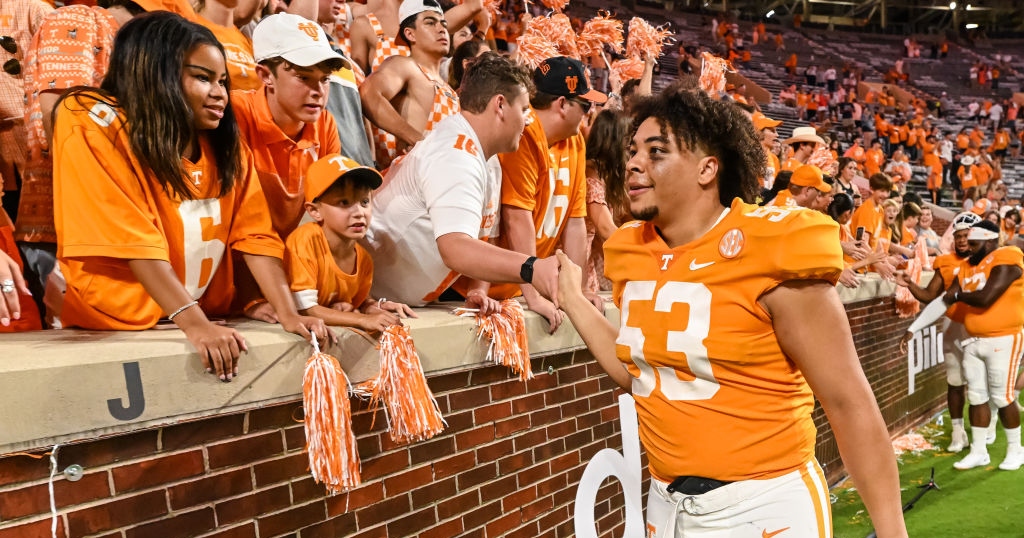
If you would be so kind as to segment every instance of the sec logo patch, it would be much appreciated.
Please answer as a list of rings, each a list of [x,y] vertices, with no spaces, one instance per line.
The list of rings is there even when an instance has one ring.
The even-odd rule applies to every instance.
[[[734,258],[740,253],[744,245],[744,236],[741,230],[737,229],[732,229],[724,234],[719,244],[719,251],[722,256],[726,258]]]

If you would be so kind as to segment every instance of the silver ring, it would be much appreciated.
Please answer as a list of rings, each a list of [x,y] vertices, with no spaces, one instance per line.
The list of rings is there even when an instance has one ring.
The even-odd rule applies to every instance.
[[[15,290],[15,282],[11,279],[7,279],[0,282],[0,292],[5,293],[13,293]]]

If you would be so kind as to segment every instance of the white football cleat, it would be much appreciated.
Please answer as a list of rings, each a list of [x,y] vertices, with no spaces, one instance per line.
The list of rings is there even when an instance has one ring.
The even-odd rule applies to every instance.
[[[999,465],[999,469],[1011,471],[1018,470],[1024,463],[1024,450],[1017,449],[1015,450],[1008,450],[1007,455],[1003,462]]]
[[[988,453],[978,453],[971,451],[965,458],[953,464],[955,468],[961,470],[966,470],[981,466],[985,466],[990,464],[990,458]]]
[[[952,431],[952,441],[947,448],[947,451],[956,453],[961,451],[969,445],[969,442],[967,434],[964,428],[960,428],[954,427]]]

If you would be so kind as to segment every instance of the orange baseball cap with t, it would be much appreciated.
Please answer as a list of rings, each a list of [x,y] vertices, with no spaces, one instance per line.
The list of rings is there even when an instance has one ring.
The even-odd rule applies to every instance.
[[[336,181],[343,177],[349,177],[354,180],[360,180],[373,189],[379,188],[383,182],[382,176],[375,168],[363,166],[349,158],[338,154],[329,154],[315,161],[307,170],[305,180],[305,198],[307,202],[313,202],[332,186]]]

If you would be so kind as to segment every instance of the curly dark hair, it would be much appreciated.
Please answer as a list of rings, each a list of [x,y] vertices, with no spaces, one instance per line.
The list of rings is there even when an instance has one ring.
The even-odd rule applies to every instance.
[[[634,115],[633,134],[647,118],[654,118],[664,130],[671,131],[681,149],[691,150],[698,148],[709,156],[715,157],[719,162],[718,181],[719,199],[721,204],[728,207],[736,197],[747,203],[753,203],[757,195],[765,169],[766,157],[751,120],[731,102],[714,100],[702,91],[679,86],[673,86],[654,96],[648,97],[638,102],[632,110]]]

